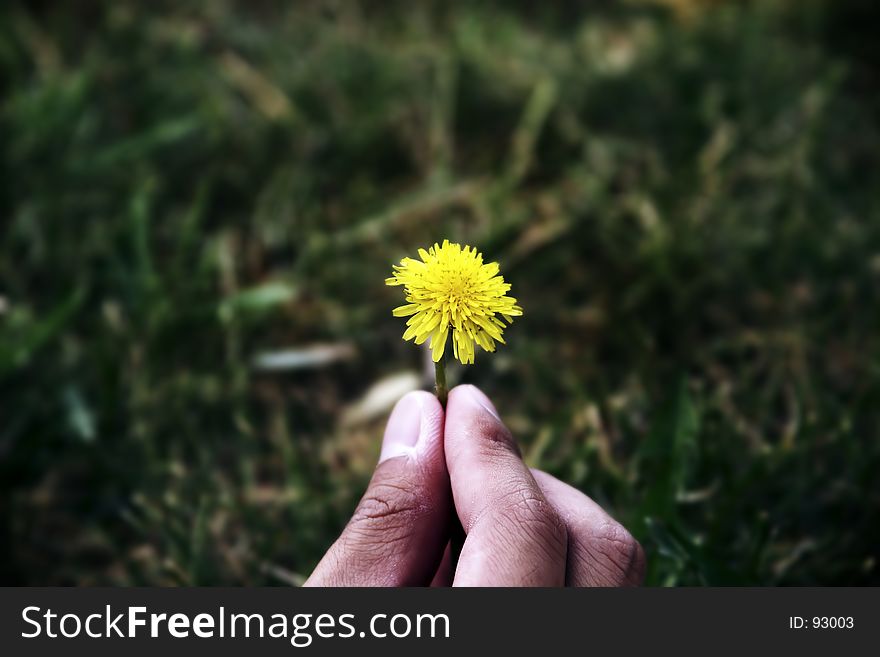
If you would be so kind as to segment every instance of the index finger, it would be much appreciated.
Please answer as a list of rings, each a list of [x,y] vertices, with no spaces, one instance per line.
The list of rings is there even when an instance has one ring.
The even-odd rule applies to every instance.
[[[460,555],[454,581],[456,586],[560,586],[564,583],[567,539],[564,525],[545,497],[531,472],[523,462],[515,442],[488,398],[473,385],[461,385],[450,391],[446,410],[445,452],[456,511],[467,536]]]

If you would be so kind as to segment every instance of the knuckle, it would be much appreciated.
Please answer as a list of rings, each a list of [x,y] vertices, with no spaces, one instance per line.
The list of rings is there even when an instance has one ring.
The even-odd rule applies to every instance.
[[[474,436],[483,456],[489,460],[493,460],[499,457],[509,457],[510,453],[520,456],[520,450],[511,433],[503,423],[493,418],[481,418],[475,425],[473,429]]]
[[[645,567],[645,559],[643,549],[637,540],[621,525],[614,521],[609,521],[600,528],[595,537],[594,543],[596,555],[604,564],[607,572],[610,585],[637,585],[641,583],[644,577]]]
[[[410,489],[405,486],[383,482],[372,484],[358,505],[351,520],[352,524],[364,530],[378,529],[385,531],[395,526],[406,527],[419,515],[421,505],[416,494]]]
[[[317,568],[312,580],[314,584],[337,586],[342,585],[400,586],[405,573],[391,566],[410,551],[425,524],[425,516],[436,512],[439,503],[431,498],[427,485],[419,482],[418,473],[401,473],[399,469],[380,466],[342,533]]]
[[[508,531],[517,533],[541,548],[549,559],[565,561],[567,547],[567,531],[562,520],[554,508],[540,495],[528,490],[518,490],[503,497],[496,511],[496,516],[502,520],[497,524],[501,527],[508,527]]]
[[[421,520],[435,508],[436,503],[427,485],[421,481],[416,473],[402,473],[398,470],[385,470],[380,466],[354,512],[345,532],[349,540],[370,548],[380,549],[400,543],[409,539],[420,525],[425,524]]]

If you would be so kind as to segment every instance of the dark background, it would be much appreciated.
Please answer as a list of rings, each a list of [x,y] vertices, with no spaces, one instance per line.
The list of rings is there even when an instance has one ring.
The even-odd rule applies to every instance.
[[[609,2],[117,2],[4,2],[0,11],[0,145],[0,582],[7,584],[284,584],[301,582],[346,521],[375,463],[385,415],[403,391],[428,384],[423,352],[400,339],[399,290],[383,286],[393,262],[444,237],[474,245],[500,264],[525,312],[505,334],[509,345],[450,376],[483,387],[520,441],[527,460],[586,491],[630,528],[649,553],[649,584],[877,584],[880,535],[880,380],[878,302],[880,279],[879,4],[870,0],[729,2],[688,0]]]

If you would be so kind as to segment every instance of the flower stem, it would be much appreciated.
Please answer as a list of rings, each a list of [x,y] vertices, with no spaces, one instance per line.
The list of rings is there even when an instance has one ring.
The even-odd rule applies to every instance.
[[[442,406],[445,409],[448,394],[448,389],[446,380],[445,361],[445,357],[441,357],[441,361],[435,362],[435,393]]]

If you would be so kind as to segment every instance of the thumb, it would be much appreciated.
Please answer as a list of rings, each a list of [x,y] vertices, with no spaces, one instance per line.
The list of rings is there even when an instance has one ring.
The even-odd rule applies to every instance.
[[[412,392],[403,397],[396,405],[387,424],[378,465],[365,493],[346,528],[321,561],[305,585],[310,586],[410,586],[427,585],[436,571],[448,538],[448,526],[451,515],[451,496],[443,446],[444,411],[435,397],[427,392]]]

